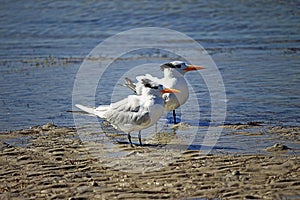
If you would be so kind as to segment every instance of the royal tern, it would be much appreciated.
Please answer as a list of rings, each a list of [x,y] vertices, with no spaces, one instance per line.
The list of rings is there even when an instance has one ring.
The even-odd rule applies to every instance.
[[[164,111],[164,100],[161,96],[165,93],[179,93],[180,91],[175,89],[167,88],[160,84],[154,82],[148,79],[141,79],[140,91],[140,95],[130,95],[126,98],[122,100],[112,104],[108,105],[102,105],[96,108],[92,108],[77,104],[75,106],[84,111],[90,114],[92,114],[104,119],[111,123],[113,127],[124,132],[128,133],[128,139],[132,147],[132,143],[130,133],[133,131],[139,131],[138,137],[140,145],[142,145],[141,136],[141,130],[145,129],[151,126],[159,120],[162,115]]]
[[[141,93],[141,89],[140,85],[141,80],[145,78],[163,85],[167,87],[173,88],[181,91],[180,93],[174,94],[175,93],[164,94],[163,97],[165,100],[165,105],[164,107],[166,111],[173,111],[174,124],[176,124],[176,116],[175,109],[182,105],[188,100],[189,94],[188,85],[184,77],[185,73],[191,71],[200,70],[205,68],[201,66],[197,66],[189,65],[184,62],[180,61],[174,61],[167,63],[160,66],[164,74],[164,77],[160,79],[149,74],[144,75],[136,77],[139,82],[135,83],[131,80],[129,78],[125,78],[125,85],[131,89],[137,94],[140,95]]]

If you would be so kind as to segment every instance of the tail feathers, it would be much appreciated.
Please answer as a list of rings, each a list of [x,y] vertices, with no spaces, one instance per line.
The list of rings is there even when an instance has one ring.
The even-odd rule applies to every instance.
[[[104,116],[106,112],[109,108],[111,106],[100,106],[95,109],[95,108],[88,107],[78,104],[75,105],[75,106],[85,112],[89,114],[95,115],[100,117],[101,118],[105,118],[105,116]]]
[[[126,77],[125,80],[125,86],[126,86],[132,90],[132,91],[136,92],[136,84],[130,79]]]
[[[75,105],[75,106],[85,112],[91,114],[95,115],[95,109],[90,107],[88,107],[78,104]]]
[[[94,110],[95,115],[96,115],[102,118],[106,118],[105,115],[105,114],[110,107],[110,105],[102,105],[98,107]]]

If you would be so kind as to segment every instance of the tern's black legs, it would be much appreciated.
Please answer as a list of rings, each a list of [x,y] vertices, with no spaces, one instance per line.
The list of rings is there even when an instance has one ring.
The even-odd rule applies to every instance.
[[[176,119],[176,115],[175,110],[173,110],[173,114],[174,124],[177,124]]]
[[[138,134],[138,136],[139,142],[142,147],[143,143],[142,145],[141,134],[141,129]],[[131,136],[129,132],[128,134],[127,137],[128,135],[128,140],[131,146],[133,147],[133,144],[131,140]]]
[[[143,146],[141,134],[141,131],[139,131],[139,136],[138,134],[140,145]],[[131,142],[131,137],[130,133],[127,134],[128,140],[129,142],[132,147],[133,147],[132,140]]]
[[[140,145],[142,146],[141,135],[141,129],[138,134],[138,137]]]
[[[131,136],[129,132],[128,135],[128,139],[131,146],[133,146],[131,139]]]

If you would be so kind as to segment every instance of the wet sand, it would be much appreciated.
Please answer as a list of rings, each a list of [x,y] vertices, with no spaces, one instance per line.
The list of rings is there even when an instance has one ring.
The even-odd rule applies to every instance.
[[[90,152],[78,137],[75,129],[55,126],[48,124],[43,126],[35,127],[28,130],[14,131],[0,134],[1,165],[0,178],[0,199],[110,199],[114,198],[121,199],[140,199],[144,198],[155,199],[212,198],[229,199],[300,199],[300,167],[298,154],[286,154],[287,149],[279,144],[271,149],[266,149],[265,154],[235,155],[230,154],[210,155],[202,155],[197,151],[185,151],[180,158],[164,167],[160,168],[155,171],[140,173],[128,173],[105,166],[101,161],[92,157]],[[280,127],[273,127],[270,132],[286,139],[299,140],[299,128],[293,128],[295,134],[289,134],[291,130]],[[226,127],[237,130],[243,129],[242,125],[238,126]]]

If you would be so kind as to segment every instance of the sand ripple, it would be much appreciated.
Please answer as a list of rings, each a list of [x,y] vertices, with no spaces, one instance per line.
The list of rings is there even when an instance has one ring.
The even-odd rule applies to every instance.
[[[58,127],[49,124],[39,127],[35,127],[31,129],[0,134],[1,143],[0,148],[1,161],[0,182],[0,199],[105,199],[140,199],[144,198],[159,199],[165,198],[178,199],[196,197],[231,199],[276,199],[292,197],[300,198],[300,172],[299,157],[295,155],[274,154],[256,155],[209,155],[201,156],[198,151],[187,151],[182,156],[172,163],[155,171],[143,173],[128,173],[104,166],[101,161],[92,157],[77,135],[75,129]],[[9,139],[27,137],[22,146],[9,144]]]

